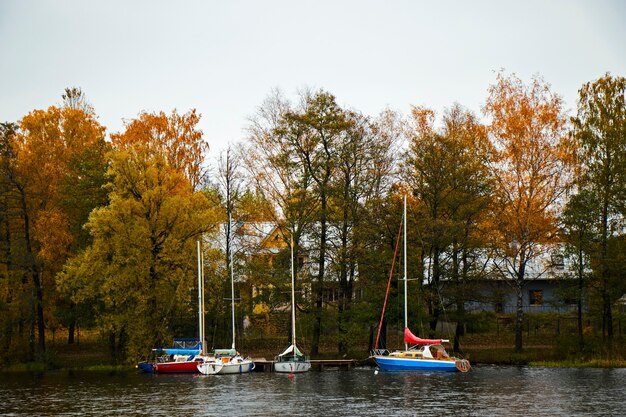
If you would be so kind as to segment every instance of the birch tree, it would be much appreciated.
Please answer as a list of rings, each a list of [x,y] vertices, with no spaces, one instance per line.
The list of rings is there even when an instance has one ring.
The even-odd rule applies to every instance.
[[[485,107],[485,113],[491,120],[487,131],[497,153],[492,168],[496,178],[495,198],[496,216],[493,231],[496,243],[494,247],[499,258],[498,269],[503,278],[510,280],[516,293],[515,350],[519,352],[523,349],[522,330],[524,312],[523,295],[529,278],[526,269],[529,262],[538,257],[548,249],[550,244],[557,242],[557,225],[556,218],[562,203],[564,193],[571,182],[571,168],[573,147],[566,133],[566,119],[561,98],[550,90],[550,86],[537,76],[527,85],[515,75],[506,76],[500,72],[495,84],[491,85]]]

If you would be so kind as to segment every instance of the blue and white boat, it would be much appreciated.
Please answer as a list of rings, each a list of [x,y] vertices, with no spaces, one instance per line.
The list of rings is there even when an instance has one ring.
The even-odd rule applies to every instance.
[[[391,352],[384,350],[375,351],[373,358],[380,369],[384,371],[394,371],[398,372],[413,371],[458,372],[467,372],[471,367],[469,361],[462,359],[449,356],[442,344],[449,341],[445,339],[422,339],[414,336],[408,328],[405,328],[405,343],[413,345],[408,349]]]
[[[468,360],[449,356],[442,344],[450,341],[443,339],[422,339],[414,335],[408,328],[407,300],[406,230],[406,195],[404,201],[404,210],[402,226],[404,230],[404,333],[405,349],[391,352],[385,349],[377,349],[386,306],[393,270],[393,264],[391,269],[387,289],[387,293],[381,316],[375,347],[372,357],[380,369],[384,371],[408,372],[412,371],[465,372],[470,370],[471,366]],[[400,236],[399,232],[394,259],[396,256]]]

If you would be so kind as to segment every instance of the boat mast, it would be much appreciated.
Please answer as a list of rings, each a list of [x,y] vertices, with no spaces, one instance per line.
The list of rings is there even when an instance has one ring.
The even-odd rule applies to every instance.
[[[407,198],[405,193],[404,198],[404,210],[403,214],[404,222],[403,220],[404,236],[403,240],[404,242],[404,325],[405,329],[408,328],[407,300],[407,236]],[[408,350],[408,345],[405,341],[405,350]]]
[[[232,234],[233,234],[231,218],[231,214],[229,211],[229,235],[228,237],[230,242],[229,247],[229,262],[230,266],[231,286],[231,304],[232,326],[232,349],[235,350],[235,303],[234,280],[233,260],[232,255]]]
[[[199,240],[197,242],[198,272],[198,316],[199,334],[199,338],[201,343],[202,355],[205,355],[206,351],[205,343],[204,338],[204,328],[203,295],[203,282],[202,265],[201,244]]]
[[[293,233],[291,236],[291,254],[290,258],[291,264],[291,287],[292,309],[292,335],[293,355],[295,358],[296,354],[296,326],[295,307],[296,309],[295,300],[295,284],[294,261],[294,246]]]

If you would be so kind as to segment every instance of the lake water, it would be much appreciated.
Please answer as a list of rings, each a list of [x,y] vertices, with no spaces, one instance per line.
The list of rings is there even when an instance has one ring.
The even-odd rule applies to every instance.
[[[95,372],[65,373],[48,372],[43,375],[0,374],[0,415],[7,416],[299,416],[415,416],[423,415],[494,416],[621,416],[626,415],[626,369],[564,369],[519,367],[480,366],[465,374],[403,374],[375,373],[372,368],[314,371],[289,378],[286,374],[262,373],[223,376],[123,374],[118,376]]]

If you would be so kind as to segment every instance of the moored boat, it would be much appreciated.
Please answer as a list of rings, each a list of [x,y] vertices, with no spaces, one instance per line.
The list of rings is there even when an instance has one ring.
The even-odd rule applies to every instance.
[[[232,344],[231,349],[219,349],[215,350],[214,355],[210,357],[205,357],[203,361],[196,366],[197,371],[205,375],[228,374],[240,374],[250,372],[254,369],[254,362],[249,358],[245,358],[236,351],[235,344],[236,337],[235,328],[235,303],[234,280],[234,273],[232,257],[232,249],[228,253],[228,259],[231,282],[231,307],[232,329]],[[229,224],[230,222],[230,214],[229,216]],[[232,248],[232,244],[228,247]]]
[[[405,349],[391,352],[385,349],[378,349],[381,328],[383,323],[384,314],[393,271],[393,264],[391,269],[384,305],[380,320],[378,333],[375,344],[375,348],[372,357],[380,369],[384,371],[426,371],[449,372],[466,372],[470,370],[471,366],[468,360],[449,356],[442,344],[450,341],[443,339],[423,339],[416,336],[408,329],[407,298],[406,229],[406,195],[404,201],[404,210],[402,226],[404,230],[404,327],[404,335]],[[399,239],[395,246],[397,253]]]
[[[283,352],[276,357],[274,364],[274,371],[281,373],[301,373],[309,371],[311,367],[311,363],[307,356],[302,353],[295,345],[291,345]]]
[[[152,350],[151,359],[137,363],[137,368],[143,372],[149,373],[158,372],[174,373],[177,372],[198,372],[194,369],[195,365],[199,360],[199,355],[201,352],[201,343],[198,339],[184,338],[175,338],[171,348],[158,348]]]
[[[449,356],[442,344],[449,341],[445,339],[422,339],[414,336],[408,328],[405,328],[405,343],[414,345],[411,348],[404,350],[389,352],[385,350],[376,352],[373,358],[380,369],[386,371],[410,371],[467,372],[471,367],[468,360]]]
[[[294,242],[292,237],[291,242],[291,263],[291,309],[292,313],[291,320],[291,330],[292,344],[275,358],[274,369],[275,372],[284,373],[301,373],[309,371],[311,364],[309,358],[300,351],[296,345],[296,317],[295,286],[294,255]]]
[[[166,373],[198,373],[198,364],[205,361],[204,328],[204,319],[203,308],[204,306],[202,256],[200,242],[197,242],[198,262],[198,327],[199,339],[179,338],[175,338],[172,348],[160,349],[153,349],[154,360],[137,363],[137,367],[143,372]],[[165,355],[159,356],[162,352]]]

